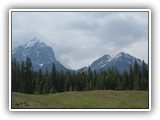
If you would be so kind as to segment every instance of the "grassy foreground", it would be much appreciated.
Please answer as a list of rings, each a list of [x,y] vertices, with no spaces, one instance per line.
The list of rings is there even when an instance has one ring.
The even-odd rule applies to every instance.
[[[18,93],[12,92],[12,108],[148,108],[148,91],[122,91],[102,90],[97,90],[97,91],[77,92],[68,92],[52,94],[42,95],[33,95]]]

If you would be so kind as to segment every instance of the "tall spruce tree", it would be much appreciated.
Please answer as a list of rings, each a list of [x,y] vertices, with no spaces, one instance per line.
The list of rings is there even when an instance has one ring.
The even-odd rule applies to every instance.
[[[52,81],[51,79],[51,86],[50,93],[52,93],[56,92],[55,88],[56,80],[56,67],[54,63],[54,61],[52,65],[51,77]]]
[[[25,93],[29,93],[29,94],[33,93],[32,79],[32,63],[30,58],[28,57],[26,58],[25,69],[25,79],[24,77],[25,81],[25,88],[24,89]]]
[[[12,91],[14,91],[18,92],[18,79],[17,68],[17,64],[18,64],[15,58],[13,59],[12,60]]]
[[[129,87],[128,85],[129,90],[132,90],[133,88],[133,72],[132,65],[130,63],[129,75],[129,79],[128,83],[129,81]]]
[[[148,66],[147,65],[143,60],[142,65],[142,88],[140,89],[147,90],[148,90]]]
[[[127,90],[128,88],[128,72],[127,71],[123,71],[123,75],[122,88],[123,90]]]
[[[140,88],[139,83],[139,67],[137,61],[135,59],[134,68],[134,90],[139,90],[139,86]]]
[[[87,77],[88,75],[87,80],[87,90],[92,90],[92,72],[90,67],[89,66]]]

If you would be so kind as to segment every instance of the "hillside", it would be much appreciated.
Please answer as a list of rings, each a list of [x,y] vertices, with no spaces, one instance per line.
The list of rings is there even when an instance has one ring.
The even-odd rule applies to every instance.
[[[79,92],[68,92],[52,94],[42,95],[24,94],[20,93],[12,92],[12,108],[58,108],[148,108],[148,91],[121,91],[103,90],[96,90],[98,91]]]

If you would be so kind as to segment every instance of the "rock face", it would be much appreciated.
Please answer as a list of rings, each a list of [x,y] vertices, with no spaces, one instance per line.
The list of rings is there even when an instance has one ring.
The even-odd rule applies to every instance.
[[[123,52],[122,52],[120,53],[115,56],[105,55],[101,57],[96,60],[89,66],[91,69],[92,70],[96,70],[94,71],[100,72],[100,70],[106,70],[110,68],[116,68],[119,72],[123,72],[124,70],[128,71],[131,64],[133,66],[135,62],[135,59],[139,65],[142,65],[142,61],[139,59],[130,55],[130,54]],[[85,67],[82,68],[78,70],[81,71],[86,71],[88,70],[88,66],[87,68]]]
[[[16,48],[12,51],[12,58],[16,58],[18,62],[19,60],[20,62],[24,60],[28,57],[32,60],[33,68],[33,69],[37,71],[40,67],[44,72],[47,68],[48,70],[49,71],[50,71],[52,67],[53,62],[55,65],[57,70],[59,71],[63,70],[64,71],[69,70],[63,66],[60,62],[56,60],[55,55],[52,48],[39,40],[39,39],[35,37],[31,41],[26,44],[20,46]]]

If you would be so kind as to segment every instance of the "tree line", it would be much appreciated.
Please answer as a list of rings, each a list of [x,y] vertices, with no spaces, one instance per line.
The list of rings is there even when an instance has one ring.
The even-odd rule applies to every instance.
[[[130,67],[129,71],[124,71],[121,73],[115,68],[109,68],[108,70],[97,72],[95,70],[91,70],[91,68],[89,68],[87,72],[82,71],[82,72],[69,71],[65,72],[61,71],[61,72],[57,71],[56,68],[55,64],[53,63],[51,72],[45,71],[47,72],[42,72],[41,68],[37,71],[34,71],[32,65],[31,59],[28,56],[25,61],[19,62],[14,58],[13,60],[12,58],[12,91],[17,92],[32,94],[45,94],[61,92],[72,91],[80,91],[101,90],[148,90],[149,86],[148,77],[148,65],[143,61],[142,65],[140,67],[137,62],[136,60],[134,64],[135,65],[131,66]]]

